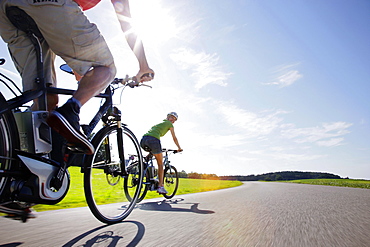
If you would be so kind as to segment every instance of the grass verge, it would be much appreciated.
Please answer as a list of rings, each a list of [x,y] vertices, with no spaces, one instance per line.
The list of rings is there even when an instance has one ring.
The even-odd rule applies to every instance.
[[[82,207],[87,206],[84,193],[83,184],[83,175],[78,167],[70,167],[69,169],[71,180],[70,188],[65,198],[60,202],[54,205],[42,205],[40,204],[33,207],[36,211],[43,211],[61,209],[69,208]],[[176,195],[186,194],[216,190],[238,186],[243,183],[239,181],[217,180],[191,179],[180,178],[178,191],[177,191]],[[156,198],[164,198],[157,193],[153,191],[149,191],[146,196],[145,199]]]
[[[370,189],[370,181],[368,180],[347,179],[305,179],[303,180],[298,180],[284,181],[280,181],[278,182],[298,183],[303,184],[322,185],[333,186],[346,187],[361,188]]]

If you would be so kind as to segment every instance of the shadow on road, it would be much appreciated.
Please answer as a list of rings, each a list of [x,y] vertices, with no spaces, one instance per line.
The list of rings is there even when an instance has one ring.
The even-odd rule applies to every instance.
[[[4,244],[0,245],[0,247],[16,247],[21,245],[24,243],[19,242],[16,242],[12,243]]]
[[[117,246],[121,246],[120,240],[128,237],[121,236],[121,234],[117,234],[114,229],[118,227],[115,227],[124,224],[132,224],[136,225],[138,229],[136,234],[131,241],[124,246],[136,246],[140,242],[143,237],[145,232],[145,228],[143,224],[139,222],[135,221],[124,221],[119,223],[112,225],[106,225],[95,228],[84,233],[74,238],[65,244],[62,247],[82,246],[88,247],[95,246],[99,243],[99,246],[105,246],[110,247]],[[115,228],[110,229],[113,225]],[[86,242],[81,245],[84,240]],[[104,229],[106,231],[100,231]]]
[[[199,207],[199,203],[187,203],[181,202],[185,200],[183,199],[173,199],[169,200],[165,200],[154,202],[149,202],[136,205],[139,209],[144,210],[161,211],[182,212],[188,212],[202,214],[211,214],[215,213],[214,211],[210,210],[204,210],[197,208]],[[185,208],[180,206],[186,205],[184,206],[186,206],[190,204],[190,208]],[[175,205],[177,205],[180,207],[175,207]]]

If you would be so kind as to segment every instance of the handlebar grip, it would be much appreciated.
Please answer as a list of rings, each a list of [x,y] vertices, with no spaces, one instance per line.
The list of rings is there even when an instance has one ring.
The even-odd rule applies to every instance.
[[[150,77],[152,80],[154,77],[154,73],[147,73],[143,74],[140,78],[141,79],[145,77]]]
[[[129,77],[127,74],[125,78],[116,78],[110,83],[114,85],[117,84],[122,84],[130,87],[131,88],[137,87],[140,86],[144,86],[151,87],[151,86],[144,84],[143,84],[136,80],[138,79],[135,77]],[[143,75],[149,75],[149,73],[145,74]],[[151,76],[155,75],[151,73]]]

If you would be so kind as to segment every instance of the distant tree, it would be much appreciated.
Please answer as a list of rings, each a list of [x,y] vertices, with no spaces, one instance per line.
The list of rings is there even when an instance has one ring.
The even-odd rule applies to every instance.
[[[179,178],[188,178],[188,174],[183,170],[180,172],[178,172]]]
[[[218,180],[220,178],[215,174],[201,174],[201,178],[204,179],[214,180]]]
[[[275,177],[276,182],[277,181],[284,180],[282,176],[279,174],[278,173]]]
[[[195,172],[191,172],[189,173],[188,174],[188,178],[195,179],[200,179],[201,178],[201,174],[199,174]]]

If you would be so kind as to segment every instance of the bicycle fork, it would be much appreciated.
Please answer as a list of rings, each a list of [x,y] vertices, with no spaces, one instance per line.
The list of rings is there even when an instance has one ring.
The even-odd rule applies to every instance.
[[[124,149],[123,140],[123,132],[122,128],[121,121],[117,121],[118,128],[117,129],[117,141],[118,147],[119,157],[121,168],[121,176],[126,177],[128,176],[128,174],[126,170],[126,166]]]

